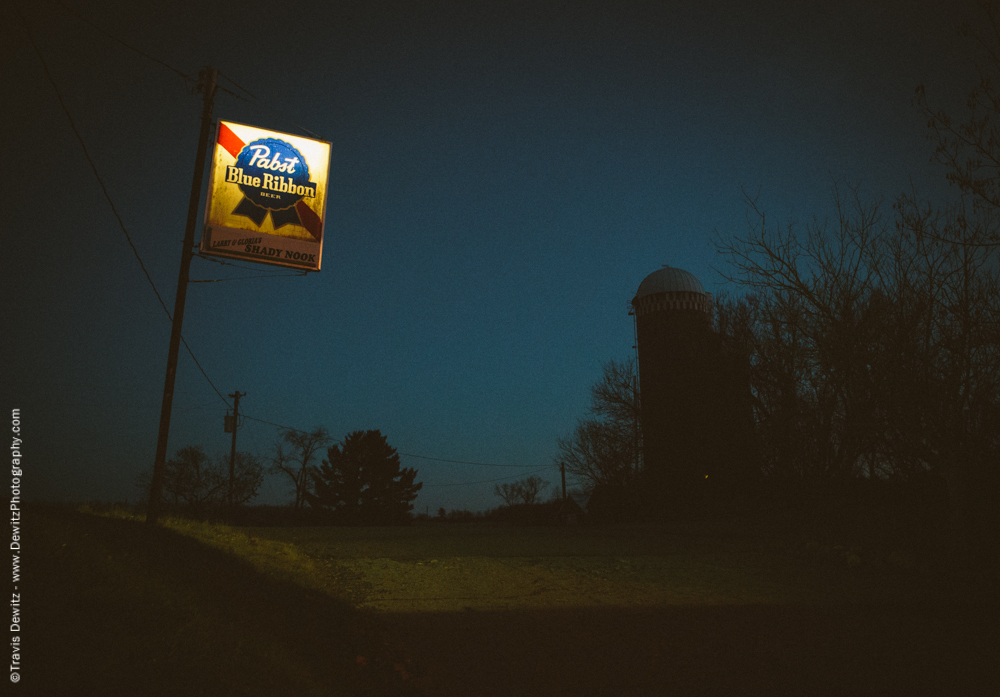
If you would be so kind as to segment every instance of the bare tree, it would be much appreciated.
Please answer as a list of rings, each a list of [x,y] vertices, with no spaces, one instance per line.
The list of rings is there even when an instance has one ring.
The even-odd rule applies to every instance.
[[[518,502],[519,496],[519,483],[504,483],[495,485],[494,490],[495,494],[503,499],[504,503],[508,506],[514,505]]]
[[[833,191],[837,214],[832,225],[779,226],[767,218],[755,199],[748,196],[749,232],[717,243],[730,262],[727,278],[742,285],[748,294],[718,304],[717,324],[728,327],[750,356],[754,414],[767,474],[830,481],[848,478],[907,478],[935,474],[944,479],[960,527],[971,540],[985,519],[1000,524],[989,494],[1000,486],[1000,173],[1000,4],[986,3],[982,37],[966,29],[980,50],[977,81],[967,101],[968,112],[960,119],[932,109],[922,87],[915,102],[926,116],[938,158],[961,195],[939,207],[912,194],[898,197],[891,220],[880,202],[864,200],[856,190]]]
[[[616,426],[596,419],[583,419],[578,422],[571,436],[557,441],[561,460],[566,464],[566,470],[576,478],[587,495],[597,486],[604,485],[617,487],[627,485],[636,473],[634,443],[629,434]]]
[[[189,446],[179,450],[166,464],[163,488],[165,494],[172,498],[173,505],[185,505],[197,512],[206,506],[220,503],[226,498],[229,485],[229,454],[221,454],[211,459],[200,446]],[[246,503],[256,496],[263,481],[263,466],[255,455],[242,451],[236,453],[233,501],[238,504]],[[144,473],[137,481],[137,485],[147,494],[150,485],[148,473]]]
[[[890,467],[894,464],[885,451],[894,388],[906,380],[905,367],[895,358],[913,333],[912,317],[906,317],[907,303],[898,302],[904,290],[897,283],[911,274],[913,256],[902,253],[894,231],[882,213],[880,201],[864,201],[856,189],[844,196],[834,187],[837,220],[832,227],[815,223],[800,231],[791,225],[781,228],[769,223],[754,199],[747,199],[752,221],[748,234],[719,242],[719,249],[727,255],[735,272],[727,275],[757,292],[726,311],[739,316],[751,335],[751,373],[757,421],[765,444],[765,467],[784,473],[827,480],[855,476],[859,467]]]
[[[285,474],[292,482],[295,495],[293,506],[296,510],[301,509],[304,504],[312,482],[310,475],[311,467],[317,452],[333,441],[325,427],[317,427],[311,432],[288,429],[284,430],[275,444],[271,462],[271,472]]]
[[[878,202],[864,202],[854,190],[849,197],[836,197],[840,214],[834,227],[778,228],[769,223],[754,201],[748,200],[753,222],[748,234],[718,243],[736,271],[729,275],[755,293],[721,308],[729,324],[742,324],[752,350],[752,383],[758,430],[764,449],[765,467],[770,474],[830,483],[851,478],[913,477],[931,471],[947,480],[951,501],[966,532],[991,509],[983,493],[1000,483],[996,463],[1000,456],[1000,281],[993,215],[966,215],[956,208],[941,210],[904,198],[897,202],[895,226],[883,219]]]
[[[937,410],[928,410],[925,419],[915,414],[910,418],[923,427],[918,442],[922,456],[938,463],[948,483],[956,510],[956,522],[967,531],[975,527],[974,518],[1000,524],[991,495],[1000,485],[1000,324],[998,269],[1000,250],[1000,2],[983,2],[981,22],[961,28],[973,51],[974,81],[966,101],[966,111],[958,117],[932,106],[923,86],[918,87],[915,103],[927,119],[936,159],[945,166],[947,179],[959,189],[961,196],[949,205],[936,208],[913,194],[899,197],[900,230],[908,248],[918,259],[922,319],[916,353],[921,365],[922,384],[933,394]]]
[[[638,372],[635,359],[631,358],[624,361],[617,361],[613,359],[602,364],[602,378],[591,387],[591,405],[589,410],[592,416],[612,423],[619,424],[626,430],[631,431],[638,444],[641,438],[640,417],[641,413],[638,383]]]
[[[642,439],[637,367],[634,358],[623,361],[611,360],[602,364],[602,378],[591,387],[591,401],[588,418],[579,420],[570,437],[558,439],[559,459],[565,463],[567,471],[577,479],[588,496],[597,485],[624,486],[640,471]]]
[[[520,494],[521,500],[524,504],[529,505],[536,503],[539,495],[544,488],[549,485],[549,482],[537,476],[530,476],[520,482]]]
[[[237,451],[234,466],[234,476],[232,496],[232,502],[236,505],[242,505],[247,503],[257,496],[264,479],[264,467],[259,458],[252,453]],[[216,459],[216,471],[220,472],[225,479],[228,489],[228,477],[229,455],[221,454]]]
[[[174,496],[175,501],[189,505],[196,509],[220,499],[227,481],[223,481],[213,463],[200,446],[190,446],[181,449],[167,462],[164,488],[167,493]]]
[[[495,494],[503,499],[506,505],[511,506],[518,504],[530,505],[536,503],[541,492],[550,482],[536,476],[530,476],[524,479],[514,482],[495,485]]]
[[[935,156],[947,169],[946,178],[958,187],[967,198],[962,204],[963,210],[948,216],[948,224],[942,227],[936,224],[923,231],[942,240],[949,240],[961,245],[1000,246],[1000,231],[996,224],[996,216],[1000,209],[1000,126],[997,121],[1000,115],[1000,4],[994,0],[979,4],[984,15],[974,30],[968,23],[960,29],[973,51],[973,64],[976,72],[974,86],[969,92],[966,102],[967,111],[962,118],[955,118],[946,111],[933,108],[923,85],[917,87],[915,103],[927,119],[931,139],[936,143]],[[990,224],[977,239],[970,241],[964,234],[952,235],[964,229],[971,218],[980,223],[989,220]],[[916,196],[902,198],[903,205],[913,212],[920,208]]]

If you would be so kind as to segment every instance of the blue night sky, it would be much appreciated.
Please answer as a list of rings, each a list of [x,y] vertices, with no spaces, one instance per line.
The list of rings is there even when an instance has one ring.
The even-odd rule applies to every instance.
[[[191,76],[209,64],[260,99],[241,100],[219,92],[214,117],[302,135],[298,123],[333,144],[322,272],[190,285],[183,334],[220,392],[245,391],[240,411],[262,420],[304,429],[325,425],[337,439],[356,429],[379,429],[401,453],[506,466],[499,468],[402,457],[424,484],[414,510],[495,507],[492,479],[539,474],[557,484],[556,443],[583,416],[602,361],[632,356],[633,326],[626,307],[642,278],[666,263],[690,271],[713,293],[740,291],[723,281],[713,239],[747,231],[742,188],[755,193],[770,216],[803,222],[831,215],[831,183],[860,183],[866,194],[891,200],[912,185],[929,194],[945,190],[921,117],[910,103],[918,83],[942,106],[960,105],[973,76],[958,25],[977,16],[967,2],[567,2],[142,3],[65,0],[65,5],[116,37]],[[170,325],[121,230],[16,14],[3,46],[3,190],[4,403],[22,409],[28,498],[138,500],[135,478],[153,464]],[[172,311],[201,113],[201,98],[180,76],[113,41],[54,2],[20,3],[31,31],[111,197],[158,290]],[[228,452],[223,402],[182,349],[168,452],[197,443],[210,453]],[[191,278],[204,280],[289,273],[264,266],[225,267],[195,258]],[[248,419],[239,434],[239,447],[267,456],[278,429]],[[284,482],[273,478],[259,501],[290,501]]]

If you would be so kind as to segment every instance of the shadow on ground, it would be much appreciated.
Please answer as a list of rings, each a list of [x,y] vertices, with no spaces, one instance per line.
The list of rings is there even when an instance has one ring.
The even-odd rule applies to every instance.
[[[53,695],[371,695],[417,694],[420,687],[407,677],[416,672],[400,647],[391,643],[384,620],[298,586],[262,575],[243,561],[162,527],[148,532],[141,523],[78,513],[65,507],[30,507],[24,515],[24,577],[22,583],[22,694]]]
[[[320,593],[262,574],[240,559],[163,528],[148,533],[140,523],[39,506],[25,514],[22,653],[21,693],[45,695],[440,695],[448,697],[563,695],[850,695],[1000,695],[997,664],[1000,628],[995,605],[964,604],[694,605],[660,607],[475,610],[447,612],[363,612]]]
[[[464,697],[526,695],[809,695],[999,695],[997,613],[969,607],[875,607],[815,608],[799,606],[689,606],[672,609],[595,609],[399,614],[389,616],[427,671],[423,681],[430,693]]]

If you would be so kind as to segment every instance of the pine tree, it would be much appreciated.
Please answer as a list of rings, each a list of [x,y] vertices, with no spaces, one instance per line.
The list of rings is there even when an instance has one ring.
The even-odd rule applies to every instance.
[[[410,468],[401,468],[397,451],[388,444],[386,438],[377,430],[351,432],[343,442],[328,449],[328,456],[312,474],[315,485],[315,495],[309,495],[312,505],[335,511],[341,522],[348,524],[398,524],[406,521],[422,483],[414,483],[417,470]]]

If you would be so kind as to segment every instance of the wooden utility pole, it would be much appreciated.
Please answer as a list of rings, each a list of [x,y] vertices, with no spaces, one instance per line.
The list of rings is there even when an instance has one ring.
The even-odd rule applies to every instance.
[[[246,396],[246,393],[241,394],[238,390],[233,394],[227,395],[234,399],[233,416],[232,441],[231,455],[229,469],[228,505],[231,511],[233,507],[233,495],[235,478],[234,473],[235,468],[236,446],[236,437],[239,423],[238,419],[239,415],[238,407],[241,396]]]
[[[173,396],[190,265],[193,254],[195,232],[208,144],[212,123],[212,113],[216,83],[217,71],[210,67],[201,70],[199,87],[203,93],[203,113],[190,198],[187,223],[183,244],[181,262],[175,300],[161,413],[157,446],[151,483],[146,522],[149,527],[157,523],[160,510],[160,500],[164,476]]]

